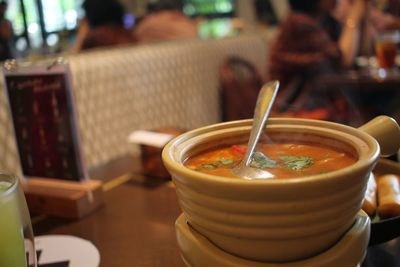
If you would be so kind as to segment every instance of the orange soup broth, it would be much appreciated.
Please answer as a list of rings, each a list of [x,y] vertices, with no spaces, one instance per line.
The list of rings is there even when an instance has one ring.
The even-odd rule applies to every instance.
[[[356,160],[353,156],[341,151],[338,151],[329,147],[309,144],[259,144],[256,150],[261,152],[269,158],[278,163],[276,167],[268,168],[263,168],[275,176],[274,178],[290,178],[301,177],[320,174],[330,172],[341,169],[354,164]],[[219,176],[230,177],[235,177],[232,171],[232,167],[238,164],[242,159],[246,145],[239,145],[242,151],[228,147],[222,147],[207,151],[191,157],[186,160],[184,164],[187,167],[201,172]],[[281,156],[296,156],[309,157],[313,159],[313,165],[300,170],[293,170],[285,166],[282,162]],[[222,158],[235,161],[231,166],[221,166],[215,169],[199,168],[204,164],[216,162]]]

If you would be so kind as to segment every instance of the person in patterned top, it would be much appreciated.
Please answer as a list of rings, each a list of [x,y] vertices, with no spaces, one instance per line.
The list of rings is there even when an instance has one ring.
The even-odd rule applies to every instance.
[[[271,46],[268,63],[269,69],[268,78],[277,79],[282,83],[275,107],[277,112],[294,112],[301,117],[304,110],[313,111],[308,113],[308,117],[330,119],[332,112],[327,109],[328,96],[319,95],[312,90],[314,80],[322,75],[335,72],[344,68],[351,66],[358,51],[360,31],[360,26],[365,16],[366,6],[366,0],[354,0],[349,15],[344,24],[340,25],[329,13],[335,8],[336,0],[289,0],[291,10],[287,17],[280,26],[278,34]]]

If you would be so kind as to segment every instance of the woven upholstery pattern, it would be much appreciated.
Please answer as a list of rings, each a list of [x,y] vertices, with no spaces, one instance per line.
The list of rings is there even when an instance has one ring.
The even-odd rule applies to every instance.
[[[139,149],[127,144],[127,137],[131,131],[141,129],[151,129],[170,126],[189,130],[220,121],[219,91],[219,69],[224,59],[229,55],[237,55],[252,62],[261,73],[265,73],[265,66],[267,55],[266,41],[261,37],[256,35],[244,35],[239,37],[217,40],[189,40],[107,49],[96,50],[67,57],[71,69],[73,89],[76,105],[83,153],[88,169],[127,153],[137,153]],[[21,173],[4,87],[1,85],[0,102],[0,144],[1,148],[0,169],[17,173]]]

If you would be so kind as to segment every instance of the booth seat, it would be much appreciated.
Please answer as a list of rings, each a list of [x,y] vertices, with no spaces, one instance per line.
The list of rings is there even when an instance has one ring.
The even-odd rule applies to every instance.
[[[219,70],[224,60],[229,56],[240,57],[252,63],[261,74],[265,74],[269,38],[254,33],[230,38],[215,40],[185,40],[133,46],[94,50],[65,57],[70,65],[71,75],[83,155],[88,169],[129,153],[139,153],[135,146],[127,144],[127,137],[133,131],[141,129],[148,130],[163,127],[175,127],[188,130],[221,121],[219,91]],[[5,91],[2,84],[0,96],[0,144],[2,153],[0,153],[0,169],[21,174],[20,166]]]

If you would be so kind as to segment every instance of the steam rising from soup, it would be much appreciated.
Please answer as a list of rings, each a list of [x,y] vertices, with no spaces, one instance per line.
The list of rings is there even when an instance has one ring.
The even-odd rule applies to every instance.
[[[311,144],[281,143],[274,144],[259,144],[251,162],[251,167],[264,169],[273,174],[275,178],[291,178],[307,176],[330,172],[347,167],[355,163],[356,159],[351,155],[345,152],[336,150],[331,147]],[[246,145],[233,145],[209,150],[193,156],[187,159],[184,164],[188,168],[205,173],[219,176],[232,177],[236,177],[232,170],[241,160],[244,155]]]

